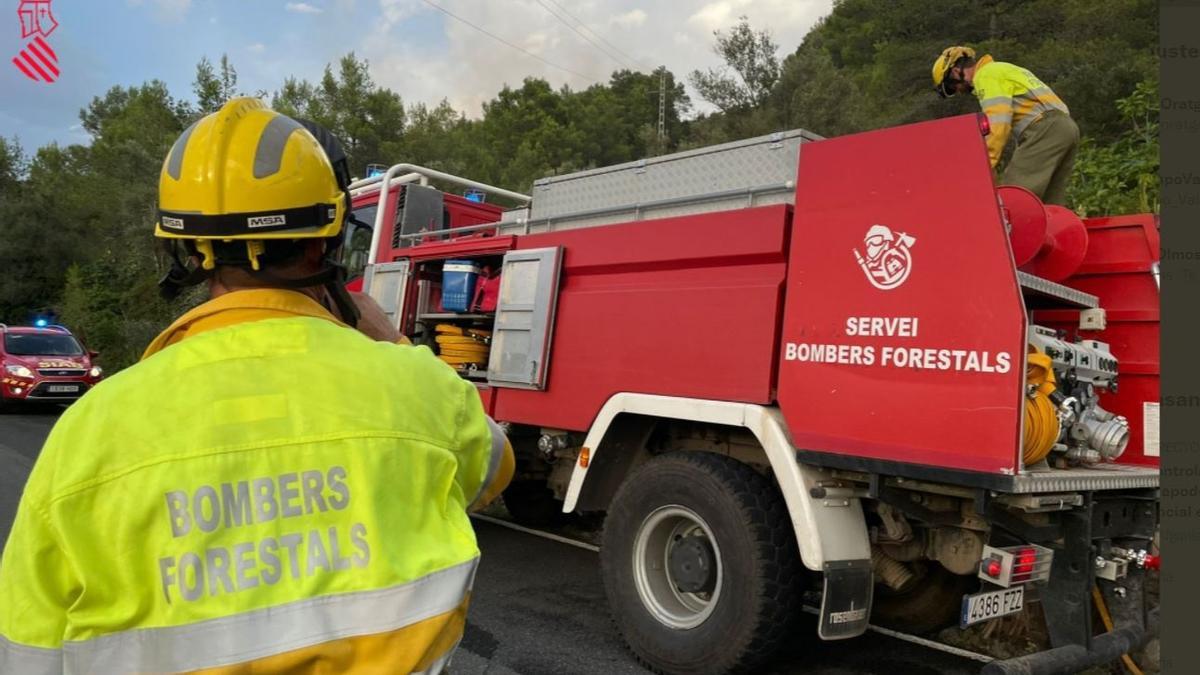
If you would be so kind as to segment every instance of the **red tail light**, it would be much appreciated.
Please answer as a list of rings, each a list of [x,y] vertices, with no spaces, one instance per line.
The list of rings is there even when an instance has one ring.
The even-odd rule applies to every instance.
[[[978,117],[979,123],[979,127],[981,134],[986,137],[990,134],[990,122],[988,118],[985,114],[979,114]]]
[[[985,568],[985,572],[989,577],[998,578],[1002,570],[1002,564],[1000,560],[994,558],[986,562]]]
[[[1014,552],[1014,561],[1012,577],[1012,582],[1022,582],[1027,580],[1032,577],[1037,560],[1037,552],[1034,548],[1020,548]]]
[[[1004,547],[985,546],[981,558],[978,576],[988,582],[1007,588],[1014,585],[1046,581],[1049,577],[1053,556],[1053,550],[1033,544],[1023,544],[1014,546]]]

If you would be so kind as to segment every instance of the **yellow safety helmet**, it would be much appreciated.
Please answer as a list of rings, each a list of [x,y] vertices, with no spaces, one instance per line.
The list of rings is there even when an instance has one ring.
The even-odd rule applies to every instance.
[[[932,69],[932,76],[935,89],[942,98],[956,94],[953,90],[947,91],[945,87],[945,76],[956,63],[963,57],[974,59],[976,54],[974,49],[963,46],[952,46],[945,49],[934,62]]]
[[[200,119],[180,135],[165,160],[160,174],[158,216],[154,235],[162,240],[171,258],[171,267],[158,285],[165,297],[172,298],[183,288],[202,282],[219,264],[246,267],[255,275],[281,288],[325,287],[345,323],[355,325],[359,312],[344,287],[344,267],[334,259],[350,205],[348,163],[343,147],[329,131],[310,121],[296,120],[274,111],[257,99],[246,97],[229,100],[219,110]],[[322,271],[303,278],[282,278],[261,267],[260,256],[272,254],[268,242],[326,239]],[[180,248],[201,261],[192,268],[180,257]]]
[[[247,241],[247,262],[256,270],[264,240],[336,237],[341,232],[347,211],[347,195],[323,146],[305,125],[270,109],[259,100],[247,97],[230,100],[221,109],[200,119],[180,135],[165,160],[160,174],[158,216],[154,235],[159,238],[192,240],[203,257],[203,269],[213,269],[212,241]]]

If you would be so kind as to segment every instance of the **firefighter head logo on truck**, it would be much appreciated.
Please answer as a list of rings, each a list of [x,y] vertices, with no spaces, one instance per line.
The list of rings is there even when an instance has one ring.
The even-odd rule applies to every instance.
[[[894,289],[904,283],[911,271],[912,259],[909,248],[915,244],[916,238],[904,233],[894,234],[887,226],[876,224],[868,230],[863,242],[865,255],[854,249],[854,255],[871,284],[882,290]]]

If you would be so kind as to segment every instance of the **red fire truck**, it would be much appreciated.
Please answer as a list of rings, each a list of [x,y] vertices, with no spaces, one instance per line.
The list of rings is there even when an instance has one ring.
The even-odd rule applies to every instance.
[[[637,658],[661,673],[717,673],[754,667],[789,635],[806,592],[819,603],[818,635],[827,640],[859,637],[871,622],[921,632],[990,620],[1039,604],[1053,648],[984,667],[994,673],[1066,672],[1138,649],[1156,630],[1157,608],[1147,608],[1144,579],[1157,565],[1158,480],[1158,225],[1153,215],[1081,219],[1020,189],[995,185],[985,150],[986,123],[970,115],[828,139],[800,130],[539,180],[528,196],[403,163],[351,187],[361,227],[348,229],[349,251],[365,269],[363,285],[414,344],[427,345],[478,387],[486,411],[505,426],[518,453],[518,474],[503,500],[516,519],[545,523],[559,513],[605,513],[600,560],[611,613]],[[469,187],[468,199],[431,186]],[[480,199],[482,194],[516,205],[505,209]],[[1092,626],[1094,602],[1107,624]]]

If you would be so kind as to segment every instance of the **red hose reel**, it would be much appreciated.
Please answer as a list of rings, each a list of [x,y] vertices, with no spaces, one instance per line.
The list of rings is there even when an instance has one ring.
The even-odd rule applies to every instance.
[[[1061,282],[1072,276],[1081,266],[1088,248],[1088,233],[1081,219],[1070,210],[1056,205],[1046,205],[1031,191],[1019,186],[1000,186],[997,190],[1003,214],[1010,226],[1009,236],[1015,265],[1022,271],[1055,282]]]

